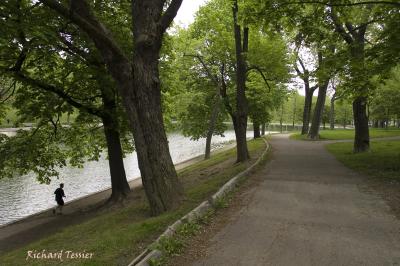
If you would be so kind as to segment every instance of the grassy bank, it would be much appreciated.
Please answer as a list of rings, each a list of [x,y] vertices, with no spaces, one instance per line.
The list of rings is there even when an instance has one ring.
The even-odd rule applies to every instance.
[[[93,218],[83,223],[66,227],[61,231],[49,237],[42,239],[27,246],[0,256],[0,265],[54,265],[61,264],[60,260],[32,259],[26,262],[27,251],[31,250],[51,252],[65,251],[81,252],[86,251],[94,254],[91,259],[67,259],[63,255],[63,265],[126,265],[164,231],[167,226],[185,214],[214,193],[226,182],[232,177],[246,168],[256,160],[266,146],[262,139],[249,142],[249,149],[252,160],[244,164],[235,164],[235,148],[212,155],[210,160],[200,162],[186,168],[179,172],[179,176],[185,186],[186,199],[180,208],[157,217],[150,217],[143,190],[136,191],[133,199],[123,207],[98,212],[94,212]]]
[[[371,151],[365,153],[355,154],[352,152],[353,148],[353,143],[336,143],[327,145],[327,149],[336,156],[336,158],[348,167],[360,172],[374,177],[383,178],[391,178],[400,180],[400,141],[373,141],[371,144]]]
[[[352,129],[344,130],[346,129],[337,129],[333,130],[321,130],[320,133],[320,139],[323,140],[337,140],[350,139],[354,139],[354,130]],[[400,129],[380,129],[370,128],[370,137],[373,138],[378,138],[389,137],[400,136]],[[306,135],[302,135],[299,133],[295,133],[290,136],[291,139],[302,140],[308,140]]]

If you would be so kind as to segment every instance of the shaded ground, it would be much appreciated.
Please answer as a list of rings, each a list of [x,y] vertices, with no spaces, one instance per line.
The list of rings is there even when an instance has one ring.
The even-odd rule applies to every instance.
[[[273,160],[262,170],[256,173],[250,180],[240,194],[233,199],[232,207],[225,210],[191,242],[183,255],[172,260],[170,265],[400,265],[400,224],[387,204],[379,194],[387,195],[389,184],[375,184],[369,179],[345,167],[326,151],[321,142],[309,142],[288,140],[287,134],[273,137],[271,142],[274,150]]]

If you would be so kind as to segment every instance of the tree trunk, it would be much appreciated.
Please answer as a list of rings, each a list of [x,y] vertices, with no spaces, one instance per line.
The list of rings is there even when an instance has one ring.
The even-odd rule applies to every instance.
[[[260,130],[260,124],[256,122],[253,122],[254,140],[255,139],[256,139],[261,137]]]
[[[114,202],[124,199],[130,191],[130,187],[126,178],[123,159],[123,152],[120,140],[119,124],[118,120],[116,99],[115,92],[105,83],[106,85],[101,87],[102,100],[103,104],[103,112],[101,116],[107,145],[108,159],[111,178],[111,185],[112,193],[110,200]],[[98,81],[101,86],[102,82],[99,77]]]
[[[363,96],[368,94],[368,85],[366,81],[369,79],[365,66],[365,35],[368,24],[363,24],[363,26],[357,31],[353,33],[354,37],[354,40],[350,48],[351,54],[351,59],[350,70],[352,78],[357,87],[357,91],[358,97],[353,102],[353,111],[355,131],[354,148],[354,152],[357,153],[364,152],[369,150],[369,130],[367,110],[367,104],[368,100],[367,97]]]
[[[307,84],[305,87],[305,100],[303,112],[303,122],[301,134],[304,135],[308,134],[309,128],[310,119],[311,113],[312,102],[314,90],[310,90],[309,86]]]
[[[327,89],[329,84],[330,77],[328,73],[324,73],[328,71],[330,66],[327,67],[323,52],[319,50],[318,55],[318,68],[323,72],[319,73],[318,82],[319,91],[316,105],[314,109],[314,115],[313,115],[311,127],[309,132],[308,137],[313,140],[319,140],[319,134],[320,126],[324,110],[326,98]],[[334,52],[334,47],[329,47],[333,54]],[[325,130],[325,123],[324,128]]]
[[[266,127],[265,123],[263,123],[261,129],[261,135],[264,136],[266,131]]]
[[[235,1],[233,9],[234,25],[235,48],[236,52],[236,108],[235,119],[234,123],[237,145],[237,162],[244,162],[250,158],[248,150],[246,137],[247,129],[248,109],[248,105],[245,93],[246,77],[247,67],[245,57],[245,55],[248,51],[248,39],[249,29],[245,27],[243,33],[243,44],[242,41],[242,37],[241,28],[238,23],[237,18],[238,8],[237,1]]]
[[[313,140],[317,140],[319,139],[319,135],[320,125],[324,109],[326,96],[327,89],[329,80],[328,81],[324,81],[324,83],[319,85],[319,89],[317,102],[315,107],[314,109],[314,113],[310,130],[308,137]]]
[[[111,117],[106,118],[102,118],[107,145],[109,167],[110,169],[112,194],[110,198],[111,201],[118,201],[126,197],[130,191],[130,188],[128,183],[126,177],[123,160],[123,154],[121,145],[120,140],[120,136],[119,131],[115,129],[117,127],[114,127],[115,123],[113,122]]]
[[[208,132],[206,138],[205,154],[204,157],[205,160],[210,159],[211,149],[212,133]]]
[[[209,125],[208,131],[206,137],[205,157],[205,159],[209,159],[210,158],[211,150],[211,143],[213,134],[215,129],[215,125],[217,121],[219,112],[220,102],[220,98],[219,94],[215,96],[217,97],[215,104],[214,104],[210,120]]]
[[[157,215],[163,212],[178,206],[182,199],[183,195],[183,188],[178,179],[170,154],[166,135],[164,127],[161,106],[161,94],[158,67],[158,62],[159,48],[161,48],[161,39],[158,47],[150,47],[142,46],[136,47],[133,61],[134,77],[134,102],[138,109],[136,122],[133,126],[136,147],[138,156],[139,167],[141,171],[143,184],[150,204],[151,210],[153,215]]]
[[[365,97],[357,97],[353,102],[354,123],[355,127],[355,132],[354,151],[355,153],[364,152],[369,150],[369,143],[370,145],[369,137],[368,118],[366,114],[367,108],[367,101]]]
[[[329,119],[330,117],[330,129],[333,130],[335,129],[335,103],[336,97],[335,99],[335,94],[334,94],[331,99],[330,112]]]

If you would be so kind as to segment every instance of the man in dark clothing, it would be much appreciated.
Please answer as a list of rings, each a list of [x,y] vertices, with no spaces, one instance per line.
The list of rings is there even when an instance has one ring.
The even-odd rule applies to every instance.
[[[54,209],[53,210],[53,214],[56,214],[57,209],[59,209],[59,210],[58,214],[62,214],[62,209],[64,205],[64,202],[63,197],[66,197],[63,189],[64,185],[65,184],[61,183],[59,188],[56,189],[54,193],[55,195],[55,199],[57,203],[58,206]]]

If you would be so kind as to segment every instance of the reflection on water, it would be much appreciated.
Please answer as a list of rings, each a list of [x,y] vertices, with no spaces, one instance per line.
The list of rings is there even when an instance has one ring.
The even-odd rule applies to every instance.
[[[19,219],[54,206],[55,204],[53,192],[61,182],[65,184],[66,202],[91,194],[110,187],[111,185],[110,181],[108,161],[102,158],[97,162],[87,162],[83,169],[70,168],[68,167],[60,170],[60,180],[54,180],[50,185],[40,184],[36,181],[34,175],[27,175],[11,179],[0,179],[0,225]],[[171,156],[175,164],[199,155],[204,154],[205,142],[205,138],[195,142],[177,133],[173,133],[168,136]],[[129,180],[137,178],[140,174],[137,164],[136,153],[132,153],[124,159],[126,173]],[[212,150],[222,146],[224,142],[234,140],[235,136],[233,131],[229,131],[225,133],[225,137],[213,136]],[[248,137],[252,136],[252,132],[248,132]]]

